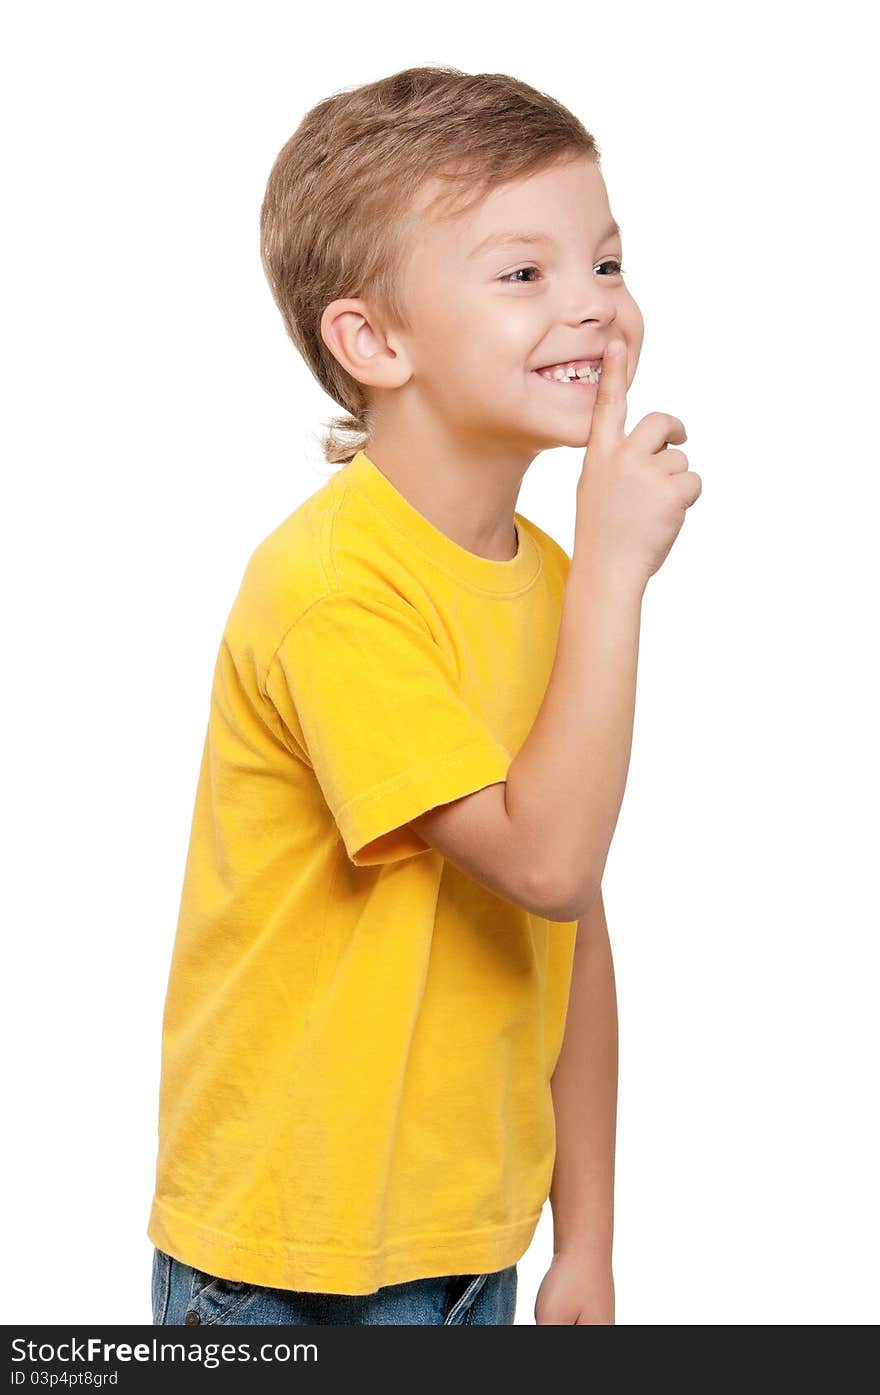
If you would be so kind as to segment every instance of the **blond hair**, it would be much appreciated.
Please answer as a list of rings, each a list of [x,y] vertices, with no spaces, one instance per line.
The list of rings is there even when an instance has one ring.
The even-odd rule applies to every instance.
[[[321,387],[347,414],[331,418],[321,444],[328,463],[345,463],[370,442],[371,416],[365,388],[344,369],[321,338],[320,323],[325,306],[339,298],[368,298],[393,325],[408,328],[398,286],[418,223],[413,210],[414,195],[429,181],[440,181],[445,190],[420,211],[423,216],[443,205],[448,215],[465,211],[501,184],[536,172],[563,157],[588,156],[599,162],[601,153],[593,137],[564,105],[516,78],[500,73],[468,74],[451,66],[412,67],[371,83],[337,91],[310,109],[274,161],[260,212],[261,260],[288,334]]]

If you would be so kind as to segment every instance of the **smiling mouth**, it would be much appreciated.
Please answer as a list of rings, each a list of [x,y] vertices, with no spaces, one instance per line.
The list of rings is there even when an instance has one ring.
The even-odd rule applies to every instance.
[[[533,370],[539,376],[550,382],[565,384],[572,384],[596,386],[601,378],[601,360],[576,360],[547,366]]]

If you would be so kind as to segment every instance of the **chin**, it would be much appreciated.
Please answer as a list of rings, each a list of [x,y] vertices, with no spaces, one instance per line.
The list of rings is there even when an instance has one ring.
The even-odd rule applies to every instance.
[[[591,428],[591,423],[587,423],[582,429],[574,428],[556,436],[552,440],[552,447],[562,446],[585,449],[589,443]]]
[[[573,422],[562,428],[556,423],[531,429],[523,423],[523,441],[529,443],[532,450],[541,451],[562,447],[585,449],[589,442],[592,423],[592,412],[581,422]]]

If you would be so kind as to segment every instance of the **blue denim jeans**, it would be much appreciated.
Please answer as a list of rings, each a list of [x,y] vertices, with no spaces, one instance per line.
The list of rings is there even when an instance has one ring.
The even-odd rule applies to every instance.
[[[152,1278],[153,1325],[402,1325],[514,1325],[517,1288],[517,1265],[489,1273],[424,1278],[387,1286],[367,1295],[315,1293],[262,1286],[220,1278],[185,1265],[154,1246]]]

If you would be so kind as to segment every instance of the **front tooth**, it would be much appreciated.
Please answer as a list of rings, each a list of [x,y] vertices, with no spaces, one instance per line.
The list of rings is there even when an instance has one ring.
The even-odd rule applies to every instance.
[[[563,381],[567,379],[568,375],[567,370],[561,367],[558,367],[553,370],[553,377],[559,381]]]

